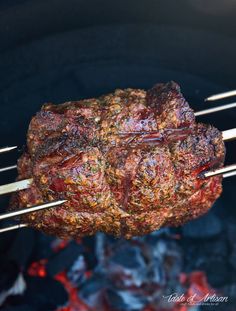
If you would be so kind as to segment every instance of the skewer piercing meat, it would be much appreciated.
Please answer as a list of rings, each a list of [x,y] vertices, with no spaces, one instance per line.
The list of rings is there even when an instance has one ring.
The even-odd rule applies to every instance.
[[[67,199],[66,203],[58,207],[25,215],[22,219],[31,226],[44,232],[64,238],[72,238],[94,234],[98,231],[117,236],[130,237],[149,233],[163,226],[178,226],[207,212],[222,192],[221,176],[204,178],[203,173],[207,170],[222,167],[224,162],[225,150],[221,132],[210,125],[196,123],[194,113],[182,95],[179,86],[173,82],[165,84],[157,84],[149,90],[133,89],[117,90],[113,93],[98,98],[69,102],[59,105],[45,104],[31,121],[27,137],[27,150],[18,161],[18,180],[33,177],[33,184],[29,189],[18,192],[13,199],[14,205],[20,208],[59,199]]]

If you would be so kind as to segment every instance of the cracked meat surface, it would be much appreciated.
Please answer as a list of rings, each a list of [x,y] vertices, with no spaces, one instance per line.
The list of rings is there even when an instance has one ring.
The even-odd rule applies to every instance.
[[[62,238],[76,237],[94,234],[99,231],[118,236],[130,237],[149,233],[163,226],[178,226],[207,212],[223,190],[221,184],[222,177],[218,176],[205,179],[201,176],[201,172],[223,166],[225,150],[221,132],[212,126],[195,122],[194,113],[182,95],[179,86],[173,82],[158,84],[148,91],[137,89],[114,90],[115,92],[98,98],[64,103],[59,105],[45,104],[32,120],[28,130],[27,150],[18,161],[18,180],[33,177],[33,184],[30,189],[21,191],[14,195],[12,202],[12,208],[29,206],[63,198],[68,201],[61,206],[22,216],[23,221],[35,228]]]

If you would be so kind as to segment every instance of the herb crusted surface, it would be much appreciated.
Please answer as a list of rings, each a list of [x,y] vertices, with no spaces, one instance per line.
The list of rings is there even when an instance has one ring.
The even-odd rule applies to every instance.
[[[31,188],[17,193],[13,201],[15,206],[24,207],[62,198],[68,200],[62,206],[26,215],[22,219],[31,226],[50,234],[65,238],[76,237],[95,234],[98,230],[117,236],[130,237],[149,233],[163,226],[180,225],[207,212],[222,191],[220,176],[203,179],[200,174],[206,170],[223,166],[225,150],[221,132],[211,126],[195,122],[194,112],[183,97],[177,84],[173,82],[165,84],[158,84],[148,91],[137,89],[117,90],[113,93],[98,98],[64,103],[60,105],[46,104],[33,118],[30,124],[27,137],[27,150],[18,161],[18,179],[33,178],[34,182]]]

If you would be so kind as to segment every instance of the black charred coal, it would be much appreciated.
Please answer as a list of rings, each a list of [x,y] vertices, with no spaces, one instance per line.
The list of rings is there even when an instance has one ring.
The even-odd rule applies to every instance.
[[[227,233],[230,246],[230,250],[229,261],[234,271],[235,277],[236,275],[236,238],[235,240],[236,234],[236,223],[231,221],[228,225],[227,228]]]
[[[38,232],[36,232],[35,243],[35,245],[33,255],[31,259],[33,261],[37,261],[43,258],[50,258],[51,255],[52,257],[52,244],[54,240],[55,242],[55,238],[50,236],[46,236],[45,234],[41,234]]]
[[[51,256],[50,260],[46,266],[48,274],[52,277],[54,276],[61,271],[69,269],[74,262],[78,257],[79,255],[83,253],[83,249],[81,245],[77,244],[75,241],[71,241],[65,248],[56,253],[52,256]]]
[[[94,305],[96,303],[97,307],[102,305],[104,300],[104,293],[107,289],[111,287],[112,285],[104,274],[102,273],[96,272],[90,279],[83,283],[79,290],[79,296],[90,306]]]
[[[8,258],[17,262],[19,266],[25,266],[31,258],[35,244],[35,239],[36,233],[32,232],[32,230],[30,229],[25,229],[23,230],[18,230],[16,233],[15,238],[9,249],[5,255]]]
[[[160,310],[162,303],[160,302],[163,295],[167,295],[171,291],[179,291],[183,290],[179,282],[179,275],[182,268],[182,256],[179,248],[176,242],[170,237],[170,230],[168,235],[163,233],[155,232],[150,236],[136,238],[129,241],[123,240],[118,241],[112,238],[103,235],[103,242],[99,244],[105,248],[99,252],[104,258],[96,267],[93,277],[83,283],[78,292],[80,297],[92,308],[99,308],[105,299],[108,310],[122,311],[129,310],[142,310],[149,305],[155,310]],[[168,302],[165,306],[166,310],[172,310],[172,304]]]
[[[96,257],[96,240],[93,236],[91,237],[87,237],[83,238],[83,245],[86,245],[86,247],[84,247],[84,255],[88,269],[93,269],[97,266],[98,260],[99,259],[97,255]],[[91,254],[94,254],[92,257]],[[100,234],[99,232],[98,235]]]
[[[129,310],[135,311],[139,311],[143,309],[148,303],[148,299],[145,297],[132,293],[128,291],[121,291],[112,289],[108,289],[106,292],[106,297],[109,304],[110,308],[115,311],[131,311]]]
[[[8,290],[12,287],[16,280],[20,272],[20,268],[16,262],[11,260],[6,260],[8,259],[1,258],[0,261],[0,293]]]
[[[56,281],[49,277],[42,278],[34,277],[30,277],[26,279],[27,286],[27,290],[22,298],[22,304],[28,304],[33,307],[34,307],[34,311],[51,310],[56,310],[57,307],[64,304],[68,301],[68,295],[65,289],[62,284]]]
[[[79,288],[86,278],[87,266],[84,255],[80,254],[82,255],[79,255],[71,266],[68,270],[67,274],[69,281],[70,279],[71,284],[77,285]]]
[[[23,304],[23,305],[10,306],[4,307],[4,311],[36,311],[34,307],[35,306],[31,306],[27,304]]]
[[[184,245],[186,265],[185,266],[186,271],[199,270],[203,270],[207,275],[209,283],[214,287],[222,286],[230,280],[231,269],[227,258],[230,251],[227,237],[224,230],[222,221],[212,212],[212,211],[204,216],[185,225],[182,230],[184,239],[182,241],[182,245]],[[220,273],[216,272],[220,270]]]
[[[220,220],[211,210],[210,212],[199,218],[190,222],[183,226],[183,235],[184,237],[193,238],[199,238],[204,239],[213,237],[220,234],[222,230],[222,225]]]

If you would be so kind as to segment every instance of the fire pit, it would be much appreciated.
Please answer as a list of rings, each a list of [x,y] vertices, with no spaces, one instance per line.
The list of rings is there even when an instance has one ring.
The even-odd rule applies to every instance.
[[[212,104],[204,103],[204,98],[212,94],[235,88],[235,15],[228,0],[223,10],[217,9],[217,3],[212,11],[210,4],[205,11],[198,5],[185,1],[175,4],[170,1],[162,2],[149,0],[145,2],[121,1],[114,4],[104,0],[98,6],[91,2],[73,1],[70,5],[60,1],[41,1],[37,3],[33,1],[7,1],[0,5],[2,16],[0,20],[1,43],[0,47],[1,105],[1,145],[19,145],[22,149],[1,157],[1,167],[12,164],[24,148],[27,125],[32,115],[39,109],[43,102],[60,102],[96,96],[120,88],[133,87],[148,88],[158,81],[175,80],[180,84],[187,99],[196,111],[207,108]],[[208,214],[180,228],[164,229],[142,237],[129,240],[117,239],[101,234],[91,237],[70,241],[59,240],[29,229],[24,229],[0,235],[1,260],[0,297],[0,310],[13,311],[18,310],[95,311],[188,311],[213,310],[236,311],[236,245],[235,241],[236,227],[234,190],[236,178],[224,180],[224,194]],[[222,130],[235,127],[236,112],[231,110],[200,118],[203,122],[212,123]],[[235,142],[227,144],[227,162],[235,162]],[[12,181],[16,175],[14,171],[1,174],[1,184]],[[9,197],[1,197],[2,213],[9,203]],[[0,226],[7,226],[6,221]],[[230,103],[226,100],[220,103]]]

